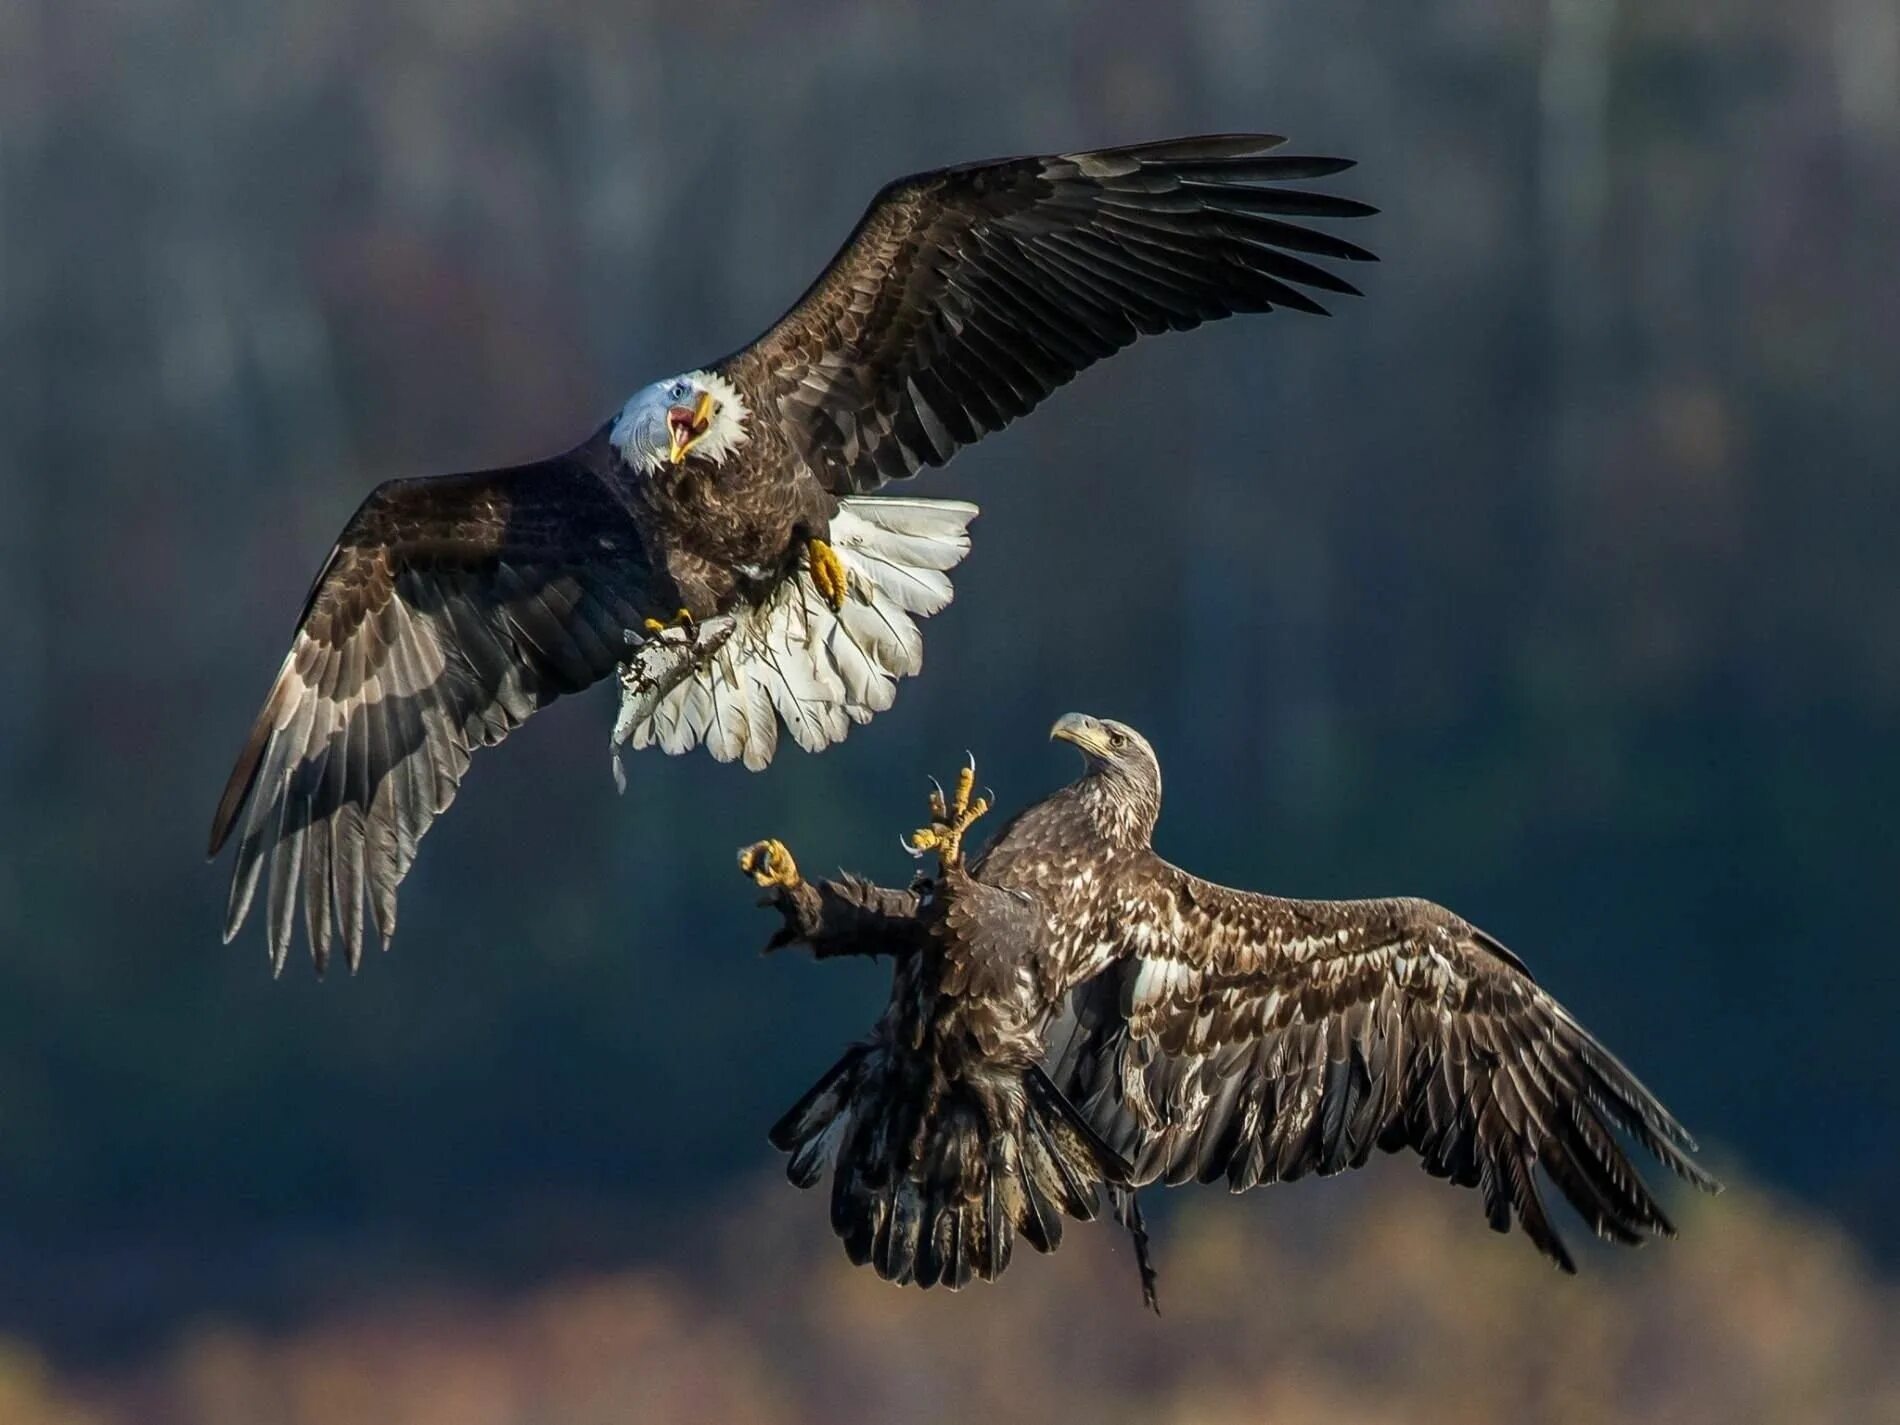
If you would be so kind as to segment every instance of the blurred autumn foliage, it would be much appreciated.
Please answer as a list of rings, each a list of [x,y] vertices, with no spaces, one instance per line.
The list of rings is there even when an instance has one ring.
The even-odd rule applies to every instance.
[[[1265,1192],[1238,1202],[1200,1194],[1162,1226],[1163,1317],[1140,1310],[1131,1260],[1106,1225],[1077,1229],[1053,1258],[1022,1254],[1001,1283],[954,1295],[895,1289],[847,1265],[824,1228],[822,1197],[759,1183],[689,1230],[666,1266],[555,1281],[515,1297],[413,1293],[276,1334],[211,1320],[191,1326],[149,1360],[104,1379],[61,1374],[16,1349],[0,1354],[0,1425],[600,1425],[669,1421],[784,1425],[1029,1419],[1180,1425],[1400,1425],[1626,1422],[1630,1425],[1866,1425],[1900,1418],[1900,1295],[1868,1272],[1847,1240],[1814,1218],[1746,1189],[1683,1204],[1682,1239],[1634,1253],[1588,1252],[1579,1278],[1560,1278],[1521,1243],[1486,1233],[1472,1199],[1387,1163],[1354,1180]]]
[[[0,1421],[419,1422],[952,1418],[988,1409],[1165,1421],[1499,1419],[1894,1419],[1892,1305],[1829,1221],[1888,1273],[1900,1259],[1894,807],[1900,804],[1900,7],[1891,0],[783,0],[0,0],[0,1338]],[[402,889],[402,936],[353,981],[271,980],[256,930],[220,948],[226,869],[200,860],[210,810],[331,538],[378,480],[527,459],[579,438],[641,384],[749,341],[816,273],[878,185],[900,172],[977,157],[1246,127],[1361,162],[1324,186],[1383,209],[1349,231],[1383,257],[1327,321],[1286,313],[1139,344],[910,489],[982,505],[955,604],[927,626],[928,668],[878,720],[820,758],[784,752],[768,774],[642,754],[620,799],[607,776],[608,690],[551,707],[476,767]],[[1425,1185],[1189,1203],[1163,1243],[1167,1318],[1144,1321],[1107,1231],[960,1299],[907,1297],[841,1271],[818,1202],[768,1192],[725,1229],[705,1214],[761,1171],[763,1128],[872,1015],[879,972],[753,957],[765,933],[730,853],[758,835],[786,836],[807,866],[906,875],[890,832],[913,824],[923,775],[973,748],[1009,808],[1070,775],[1041,732],[1078,706],[1136,722],[1167,767],[1161,850],[1209,877],[1293,895],[1425,894],[1496,933],[1700,1135],[1799,1210],[1738,1194],[1692,1214],[1686,1241],[1561,1281]]]

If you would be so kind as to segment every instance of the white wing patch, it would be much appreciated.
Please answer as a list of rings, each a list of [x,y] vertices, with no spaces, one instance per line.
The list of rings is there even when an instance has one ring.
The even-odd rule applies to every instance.
[[[967,528],[978,508],[966,502],[902,498],[843,499],[830,527],[830,543],[847,570],[848,591],[843,608],[833,612],[804,567],[774,587],[762,602],[733,611],[734,630],[712,655],[668,693],[621,721],[635,749],[655,745],[674,755],[703,743],[718,761],[741,760],[753,771],[766,767],[776,750],[780,720],[803,750],[817,752],[892,704],[897,679],[922,669],[922,639],[915,620],[933,615],[952,602],[953,588],[948,573],[970,549]]]

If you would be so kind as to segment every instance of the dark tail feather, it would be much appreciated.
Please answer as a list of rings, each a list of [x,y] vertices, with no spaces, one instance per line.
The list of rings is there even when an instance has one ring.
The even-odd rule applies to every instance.
[[[1017,1232],[1039,1251],[1051,1251],[1061,1241],[1063,1216],[1089,1221],[1097,1214],[1099,1186],[1118,1193],[1132,1176],[1128,1163],[1110,1149],[1038,1067],[1023,1071],[994,1065],[952,1080],[925,1056],[904,1054],[880,1043],[855,1046],[771,1129],[771,1142],[789,1155],[788,1178],[799,1187],[813,1186],[829,1164],[833,1171],[831,1222],[853,1263],[869,1263],[887,1281],[957,1289],[973,1279],[993,1280],[1007,1268]],[[1135,1236],[1146,1301],[1153,1302],[1153,1280],[1138,1208],[1125,1209],[1116,1197],[1117,1216]]]
[[[1150,1254],[1150,1241],[1141,1209],[1137,1189],[1111,1183],[1109,1193],[1117,1221],[1129,1232],[1135,1254],[1144,1304],[1158,1316],[1160,1312],[1158,1302],[1158,1276]]]
[[[1005,1206],[1004,1183],[1009,1170],[1006,1139],[995,1134],[990,1140],[988,1175],[980,1220],[984,1227],[984,1260],[979,1274],[986,1280],[995,1280],[1008,1265],[1013,1247],[1014,1225]]]
[[[774,1124],[767,1135],[774,1147],[794,1154],[795,1161],[799,1152],[821,1136],[849,1103],[858,1071],[871,1047],[857,1043]],[[810,1186],[815,1179],[797,1184],[802,1187]]]

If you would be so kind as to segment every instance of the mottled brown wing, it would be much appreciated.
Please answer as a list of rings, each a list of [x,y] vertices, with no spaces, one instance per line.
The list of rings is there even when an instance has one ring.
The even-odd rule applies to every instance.
[[[729,375],[776,410],[795,449],[829,490],[859,493],[946,461],[955,450],[1025,414],[1085,367],[1147,334],[1186,329],[1227,315],[1286,307],[1324,313],[1307,289],[1351,295],[1353,285],[1308,259],[1367,260],[1365,249],[1288,219],[1357,217],[1375,211],[1366,204],[1284,185],[1335,174],[1352,165],[1344,159],[1269,155],[1282,138],[1255,134],[1193,137],[1100,151],[969,164],[899,179],[880,192],[842,249],[798,303],[754,344],[721,363]]]
[[[1503,945],[1441,908],[1419,900],[1300,903],[1210,885],[1155,859],[1146,869],[1124,932],[1123,959],[1078,992],[1072,1016],[1055,1037],[1054,1077],[1115,1149],[1136,1164],[1138,1182],[1226,1179],[1234,1190],[1360,1166],[1375,1148],[1415,1151],[1432,1174],[1481,1189],[1492,1227],[1505,1232],[1514,1216],[1537,1247],[1568,1272],[1574,1264],[1546,1212],[1534,1172],[1539,1165],[1600,1237],[1630,1243],[1674,1230],[1615,1138],[1620,1128],[1689,1182],[1714,1191],[1715,1183],[1685,1157],[1694,1141],[1647,1089],[1538,985]]]
[[[647,550],[623,507],[592,468],[584,447],[566,456],[514,469],[385,483],[373,492],[349,522],[311,590],[292,645],[218,805],[209,842],[214,856],[242,819],[225,928],[227,941],[241,928],[267,871],[267,935],[274,964],[281,971],[292,938],[298,896],[318,972],[327,965],[334,927],[340,932],[352,970],[361,961],[365,898],[386,947],[396,927],[396,893],[426,829],[451,803],[475,747],[494,744],[554,697],[585,688],[610,673],[628,648],[626,632],[656,607]]]

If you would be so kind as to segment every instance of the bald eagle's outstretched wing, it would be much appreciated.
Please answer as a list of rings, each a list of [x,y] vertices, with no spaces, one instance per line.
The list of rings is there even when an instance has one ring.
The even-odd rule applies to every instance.
[[[352,969],[361,961],[365,897],[385,945],[396,927],[396,891],[428,826],[452,802],[474,747],[491,745],[555,697],[585,688],[615,670],[645,612],[672,608],[667,590],[656,590],[648,553],[624,507],[599,477],[584,446],[568,455],[508,470],[384,483],[370,495],[345,528],[310,592],[291,648],[220,799],[209,841],[214,856],[242,820],[225,930],[228,941],[244,922],[267,870],[267,931],[274,964],[281,970],[293,932],[298,893],[317,969],[326,966],[334,928],[340,932]]]
[[[1482,1190],[1491,1226],[1505,1232],[1514,1216],[1537,1247],[1567,1272],[1575,1268],[1545,1209],[1534,1174],[1539,1165],[1601,1237],[1630,1244],[1674,1229],[1614,1137],[1621,1128],[1679,1175],[1709,1191],[1717,1184],[1685,1157],[1694,1141],[1653,1095],[1547,993],[1500,943],[1438,906],[1416,900],[1302,902],[1240,892],[1199,880],[1155,858],[1136,873],[1142,906],[1125,924],[1121,959],[1080,990],[1052,1042],[1054,1078],[1115,1149],[1135,1163],[1137,1182],[1226,1179],[1234,1189],[1360,1166],[1377,1148],[1418,1152],[1428,1172]]]
[[[829,490],[859,493],[946,461],[955,450],[1025,414],[1081,370],[1145,334],[1184,329],[1231,314],[1290,307],[1319,314],[1324,310],[1305,289],[1351,294],[1357,289],[1299,254],[1342,260],[1370,259],[1365,249],[1287,219],[1347,218],[1375,211],[1362,203],[1280,185],[1335,174],[1352,165],[1345,159],[1268,155],[1283,139],[1268,134],[1184,138],[1116,149],[959,165],[898,180],[881,190],[847,242],[799,302],[769,331],[720,367],[783,423],[794,449]]]

